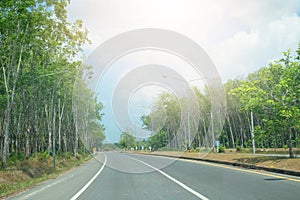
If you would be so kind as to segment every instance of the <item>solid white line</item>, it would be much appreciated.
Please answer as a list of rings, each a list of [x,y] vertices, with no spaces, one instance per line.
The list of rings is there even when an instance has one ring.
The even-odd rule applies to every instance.
[[[69,176],[60,180],[57,181],[51,184],[47,185],[47,186],[40,189],[31,193],[30,193],[20,199],[28,199],[28,198],[37,194],[44,190],[49,188],[55,185],[68,179],[74,176],[75,175],[70,175],[72,176]]]
[[[218,168],[226,169],[248,173],[270,177],[280,178],[282,179],[300,183],[300,179],[297,177],[290,175],[279,174],[274,172],[266,172],[268,171],[262,172],[258,171],[249,169],[235,167],[233,166],[222,164],[212,163],[205,161],[197,160],[193,160],[178,158],[167,157],[163,156],[151,155],[146,155],[150,157],[151,157],[167,159],[174,160],[174,161],[177,160],[179,161],[192,163],[210,166]]]
[[[103,170],[106,164],[107,160],[107,158],[105,154],[103,152],[103,154],[105,158],[104,163],[103,163],[101,168],[99,170],[88,183],[77,192],[70,200],[75,200],[88,188],[91,184],[99,175]]]
[[[199,198],[203,200],[209,200],[208,198],[194,190],[183,183],[172,177],[164,172],[153,166],[147,163],[132,157],[128,156],[129,158],[137,161],[155,170],[163,175],[180,186],[189,192],[193,194]]]

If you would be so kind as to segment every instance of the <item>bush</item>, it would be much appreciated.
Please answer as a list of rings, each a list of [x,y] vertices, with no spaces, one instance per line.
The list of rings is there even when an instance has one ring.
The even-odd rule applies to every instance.
[[[225,147],[223,146],[219,146],[218,153],[225,153]]]
[[[49,157],[48,152],[41,152],[43,153],[38,153],[38,156],[40,160],[45,160],[49,158],[50,156]]]
[[[62,153],[61,157],[67,159],[72,159],[70,158],[74,157],[72,153],[68,152],[66,153]]]
[[[238,152],[242,152],[243,150],[244,149],[240,146],[236,146],[236,151]]]
[[[22,161],[26,159],[24,158],[26,158],[24,153],[18,153],[16,154],[15,153],[11,154],[11,156],[9,157],[9,161],[13,163],[17,162],[18,161]]]

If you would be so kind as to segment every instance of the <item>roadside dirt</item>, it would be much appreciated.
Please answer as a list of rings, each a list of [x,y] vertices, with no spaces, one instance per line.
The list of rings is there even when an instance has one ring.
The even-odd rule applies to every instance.
[[[12,163],[5,169],[0,169],[0,200],[7,197],[11,195],[22,191],[29,187],[33,186],[39,183],[48,179],[54,178],[66,172],[76,166],[84,162],[90,158],[84,158],[82,157],[78,158],[68,155],[57,157],[56,164],[56,170],[57,171],[53,172],[52,165],[52,157],[40,154],[35,157],[32,157],[27,160],[19,161]]]
[[[180,152],[160,151],[156,151],[154,152],[143,152],[146,153],[163,155],[176,156],[180,156],[194,158],[200,158],[210,160],[224,161],[229,162],[236,163],[249,164],[264,167],[288,170],[300,172],[300,158],[290,158],[280,157],[262,156],[258,156],[240,153],[209,153],[207,154],[195,152]]]

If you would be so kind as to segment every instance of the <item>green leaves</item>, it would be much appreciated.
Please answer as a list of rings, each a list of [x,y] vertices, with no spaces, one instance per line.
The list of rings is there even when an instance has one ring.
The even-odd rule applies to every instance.
[[[241,83],[238,87],[232,89],[228,94],[238,97],[239,101],[244,106],[240,109],[246,111],[253,110],[256,116],[256,124],[259,124],[256,129],[257,138],[260,142],[273,140],[275,135],[275,140],[281,140],[282,144],[285,144],[289,134],[299,132],[299,118],[300,104],[299,99],[300,95],[299,90],[300,85],[299,48],[296,52],[297,56],[293,56],[290,50],[283,53],[283,58],[274,62],[270,63],[268,67],[262,68],[256,72],[251,74],[244,80]],[[281,134],[281,138],[277,137]]]
[[[135,137],[133,136],[128,132],[123,132],[121,135],[119,143],[121,146],[122,147],[126,149],[133,148],[137,145],[136,144]]]
[[[90,136],[86,138],[89,144],[100,144],[104,137],[104,128],[101,122],[102,112],[101,114],[102,105],[96,102],[95,96],[82,81],[80,87],[85,98],[78,108],[83,113],[80,123],[85,125],[78,128],[79,121],[74,120],[72,105],[74,83],[76,78],[82,79],[82,75],[88,68],[82,65],[82,61],[75,57],[81,52],[81,46],[89,41],[86,30],[83,26],[81,19],[74,22],[67,21],[66,8],[70,1],[65,0],[20,0],[16,1],[6,0],[0,0],[0,7],[0,127],[0,135],[5,134],[6,141],[1,140],[4,158],[10,145],[12,151],[26,151],[26,155],[39,151],[49,150],[55,136],[58,148],[76,153],[78,146],[78,132],[82,131]],[[25,143],[34,141],[35,144],[25,145]],[[4,119],[6,123],[2,126]],[[53,136],[56,132],[58,135]]]

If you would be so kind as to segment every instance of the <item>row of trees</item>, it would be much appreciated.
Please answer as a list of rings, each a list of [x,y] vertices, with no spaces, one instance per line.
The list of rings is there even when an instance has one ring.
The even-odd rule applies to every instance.
[[[230,148],[234,148],[238,146],[252,148],[252,134],[253,132],[257,148],[270,148],[289,147],[290,151],[290,156],[293,156],[292,147],[297,147],[300,140],[299,132],[300,130],[300,57],[300,44],[298,49],[294,54],[290,51],[284,52],[282,59],[272,62],[266,67],[262,68],[246,77],[228,81],[224,86],[226,97],[226,111],[219,114],[224,116],[225,120],[222,131],[217,133],[213,131],[214,123],[214,116],[211,112],[211,101],[212,97],[207,89],[202,93],[196,88],[194,88],[199,106],[195,115],[194,108],[189,110],[189,125],[186,118],[182,117],[187,110],[185,104],[179,105],[179,102],[188,102],[188,105],[192,105],[193,98],[186,98],[183,100],[177,100],[173,94],[163,93],[155,103],[157,110],[153,109],[151,114],[142,116],[141,119],[148,130],[155,132],[148,140],[148,145],[158,148],[164,147],[170,149],[187,149],[189,143],[187,138],[188,128],[193,139],[189,148],[206,147],[211,143],[207,142],[213,132],[213,140],[219,140],[224,147]],[[160,118],[156,123],[158,116],[162,109],[165,109],[166,118],[163,122]],[[155,124],[160,122],[165,124],[158,129],[155,129]]]
[[[239,135],[233,135],[232,139],[227,139],[229,135],[225,133],[222,135],[225,143],[230,142],[232,146],[239,145],[243,147],[249,145],[249,132],[251,132],[249,125],[251,113],[254,115],[254,137],[258,147],[265,148],[273,147],[273,148],[289,146],[290,154],[293,157],[292,146],[298,147],[300,139],[298,134],[300,130],[300,44],[299,48],[293,56],[291,51],[284,52],[284,58],[270,63],[268,67],[262,68],[256,72],[251,74],[244,80],[238,80],[229,82],[225,85],[228,92],[227,98],[229,115],[227,118],[226,128],[231,128],[233,133],[239,133]]]
[[[28,156],[40,152],[57,150],[63,152],[72,152],[76,154],[83,145],[94,145],[104,139],[104,128],[100,122],[102,105],[98,104],[95,96],[87,87],[83,80],[88,79],[87,69],[78,58],[82,45],[88,42],[87,33],[80,20],[70,23],[67,19],[66,7],[70,1],[64,0],[24,0],[20,1],[4,0],[0,2],[0,106],[0,146],[2,162],[5,165],[10,155],[15,154],[24,154]]]

